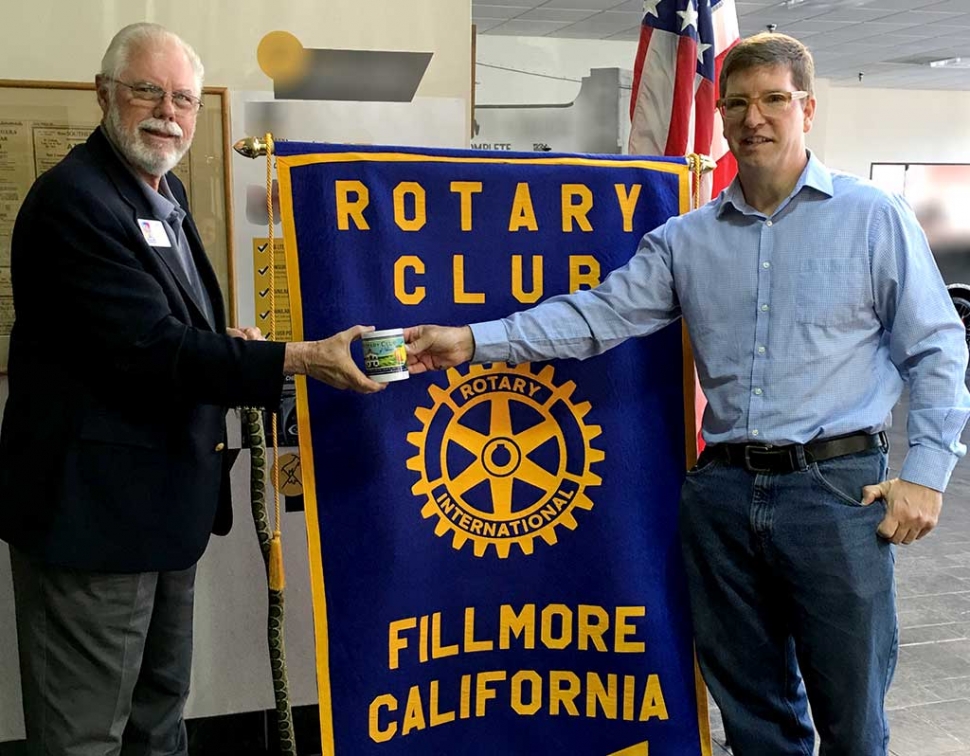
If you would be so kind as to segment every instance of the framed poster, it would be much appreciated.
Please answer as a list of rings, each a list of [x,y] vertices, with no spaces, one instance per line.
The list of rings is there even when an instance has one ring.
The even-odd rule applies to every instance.
[[[93,83],[0,80],[0,373],[5,373],[14,313],[10,268],[11,242],[14,221],[27,192],[38,176],[61,160],[73,146],[84,142],[102,118]],[[236,324],[236,304],[233,263],[231,184],[229,177],[229,122],[227,89],[207,86],[203,92],[203,107],[199,114],[193,146],[185,158],[174,170],[186,187],[192,213],[222,289],[230,325]]]

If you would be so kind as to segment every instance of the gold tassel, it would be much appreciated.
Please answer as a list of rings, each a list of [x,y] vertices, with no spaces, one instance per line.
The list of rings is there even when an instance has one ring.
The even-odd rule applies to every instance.
[[[285,584],[285,580],[281,540],[279,532],[275,532],[271,538],[269,544],[270,548],[269,553],[269,589],[277,591],[283,591]]]

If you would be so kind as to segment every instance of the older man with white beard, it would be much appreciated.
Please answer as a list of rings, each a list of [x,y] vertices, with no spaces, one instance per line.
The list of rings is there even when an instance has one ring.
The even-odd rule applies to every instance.
[[[170,35],[155,38],[150,45],[122,47],[126,38],[116,38],[106,53],[102,63],[102,73],[96,77],[99,103],[104,113],[103,127],[109,139],[140,177],[156,192],[164,186],[164,176],[175,167],[191,146],[201,102],[203,67],[197,55],[176,37]]]
[[[355,366],[348,346],[370,327],[354,326],[320,342],[266,343],[255,328],[228,329],[218,284],[188,209],[184,187],[170,172],[193,142],[204,71],[197,55],[178,37],[155,24],[136,24],[119,31],[108,47],[95,83],[105,119],[89,139],[36,181],[17,216],[11,246],[16,317],[9,355],[9,395],[0,432],[0,538],[10,543],[29,756],[185,756],[187,749],[183,710],[189,688],[195,567],[212,533],[225,534],[231,525],[225,419],[227,406],[278,406],[284,374],[305,374],[338,388],[370,393],[382,389]]]

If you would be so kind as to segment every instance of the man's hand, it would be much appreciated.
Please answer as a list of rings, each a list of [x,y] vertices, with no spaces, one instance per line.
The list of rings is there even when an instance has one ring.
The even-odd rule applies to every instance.
[[[877,529],[879,535],[895,544],[907,545],[926,535],[936,526],[942,507],[942,494],[936,490],[896,478],[878,484],[863,487],[862,503],[868,505],[877,499],[886,499],[887,513]]]
[[[240,338],[246,340],[264,341],[266,339],[258,327],[252,326],[250,327],[235,328],[229,327],[226,328],[226,334],[235,338]]]
[[[474,353],[474,340],[470,327],[449,327],[433,325],[421,325],[404,329],[404,335],[408,356],[407,361],[409,372],[414,374],[457,366],[471,359]]]
[[[386,384],[376,382],[367,377],[357,366],[350,353],[350,344],[360,338],[362,334],[373,331],[375,327],[357,325],[323,340],[311,342],[295,342],[287,343],[283,370],[287,374],[303,374],[341,390],[348,389],[361,393],[374,393],[386,389]]]

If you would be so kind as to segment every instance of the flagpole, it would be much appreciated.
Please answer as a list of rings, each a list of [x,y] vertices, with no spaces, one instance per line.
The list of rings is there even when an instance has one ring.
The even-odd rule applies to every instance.
[[[696,374],[696,367],[686,323],[682,323],[682,341],[685,426],[690,432],[685,433],[685,448],[687,469],[693,467],[697,460],[701,447],[699,418],[698,397],[702,396]],[[701,203],[701,178],[716,169],[716,162],[710,156],[692,153],[685,157],[692,177],[691,210],[697,209]]]

